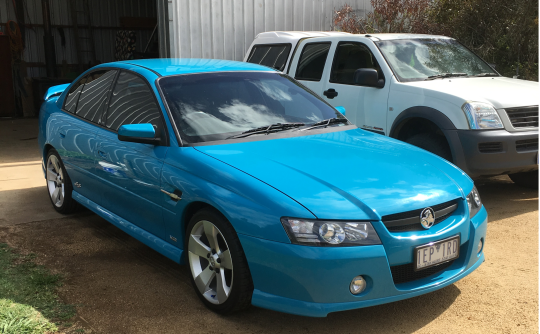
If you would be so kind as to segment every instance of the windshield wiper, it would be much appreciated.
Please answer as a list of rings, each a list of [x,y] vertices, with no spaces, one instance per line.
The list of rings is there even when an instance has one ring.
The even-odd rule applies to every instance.
[[[429,76],[424,80],[432,80],[441,78],[458,77],[462,76],[466,76],[469,74],[465,73],[441,73],[441,74],[430,76]]]
[[[479,73],[481,74],[472,75],[472,77],[485,77],[500,76],[496,73]]]
[[[266,126],[259,127],[245,131],[239,134],[228,137],[226,139],[238,138],[242,138],[253,135],[265,133],[267,135],[270,133],[287,130],[293,128],[299,127],[305,125],[305,123],[297,122],[295,123],[276,123]]]
[[[328,126],[333,124],[342,123],[348,123],[348,120],[345,118],[331,118],[329,119],[323,120],[313,124],[309,127],[299,130],[300,131],[310,130],[316,128],[323,126],[326,128]]]

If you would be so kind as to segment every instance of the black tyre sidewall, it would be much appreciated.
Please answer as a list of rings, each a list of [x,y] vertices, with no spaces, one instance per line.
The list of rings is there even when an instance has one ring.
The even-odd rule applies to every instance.
[[[51,197],[48,187],[48,182],[46,179],[46,187],[47,193],[52,205],[57,212],[65,214],[73,212],[76,209],[77,205],[76,201],[72,198],[73,186],[64,165],[62,160],[58,153],[55,149],[50,149],[47,154],[45,165],[46,169],[50,156],[54,154],[58,160],[64,176],[64,201],[61,207],[56,206]]]
[[[510,179],[517,185],[524,187],[526,187],[532,189],[538,189],[538,170],[534,171],[524,172],[519,173],[509,174]]]
[[[251,298],[253,291],[253,284],[245,256],[238,237],[231,224],[219,213],[214,210],[208,209],[203,209],[195,214],[191,219],[187,227],[184,246],[185,254],[185,259],[190,275],[191,282],[196,294],[199,298],[208,308],[217,313],[225,315],[244,309],[251,304]],[[195,224],[201,220],[205,220],[214,224],[219,230],[225,239],[230,251],[233,264],[233,280],[232,291],[225,303],[217,305],[210,302],[201,294],[195,284],[193,276],[189,267],[188,243],[191,232]]]
[[[407,139],[406,142],[417,147],[421,148],[438,156],[446,160],[451,162],[453,161],[452,156],[451,150],[444,136],[431,133],[422,133],[413,136]]]

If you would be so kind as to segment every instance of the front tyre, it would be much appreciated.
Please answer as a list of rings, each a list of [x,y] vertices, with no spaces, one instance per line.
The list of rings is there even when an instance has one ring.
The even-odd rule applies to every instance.
[[[46,160],[46,178],[48,194],[52,204],[57,212],[65,214],[70,213],[76,210],[78,205],[76,201],[72,197],[72,193],[73,189],[71,181],[66,171],[62,161],[58,153],[55,149],[49,149]]]
[[[411,136],[405,141],[410,144],[418,147],[428,151],[441,157],[451,162],[452,162],[452,154],[450,148],[446,139],[443,135],[439,135],[435,133],[422,133]]]
[[[538,189],[538,170],[535,171],[525,172],[510,174],[509,175],[510,179],[517,185],[533,189]]]
[[[196,293],[205,305],[213,311],[225,315],[250,307],[253,290],[253,285],[245,256],[238,237],[229,222],[214,210],[204,209],[195,214],[190,221],[186,231],[187,258],[191,272],[191,280]]]

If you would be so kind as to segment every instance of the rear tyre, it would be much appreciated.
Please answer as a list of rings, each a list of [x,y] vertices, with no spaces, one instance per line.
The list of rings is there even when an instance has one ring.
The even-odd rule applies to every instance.
[[[49,197],[54,208],[57,212],[65,214],[73,212],[77,210],[78,204],[72,197],[73,186],[60,157],[58,153],[55,149],[49,149],[46,160],[46,180]]]
[[[452,162],[452,156],[450,148],[444,136],[433,133],[422,133],[411,136],[405,141],[410,144],[418,147],[428,151],[441,157],[451,162]]]
[[[538,189],[538,181],[539,183],[538,174],[538,170],[535,171],[525,172],[510,174],[509,175],[510,179],[517,185],[533,189]]]
[[[253,284],[246,259],[238,237],[230,223],[220,214],[214,210],[208,209],[202,209],[192,217],[187,228],[185,244],[187,261],[191,271],[191,279],[195,292],[204,304],[214,312],[224,315],[230,314],[244,309],[250,306],[253,289]]]

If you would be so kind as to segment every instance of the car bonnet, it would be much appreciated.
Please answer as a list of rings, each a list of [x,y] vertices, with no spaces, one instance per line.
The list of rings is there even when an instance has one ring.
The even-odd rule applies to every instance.
[[[197,150],[236,168],[252,176],[282,192],[298,202],[320,219],[360,219],[378,220],[384,215],[417,209],[464,197],[472,188],[472,181],[459,169],[446,161],[430,153],[396,140],[357,129],[353,130],[295,137],[208,146],[195,146]]]

